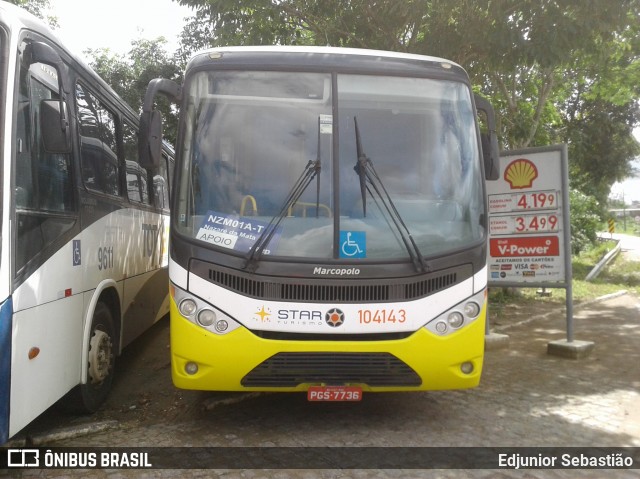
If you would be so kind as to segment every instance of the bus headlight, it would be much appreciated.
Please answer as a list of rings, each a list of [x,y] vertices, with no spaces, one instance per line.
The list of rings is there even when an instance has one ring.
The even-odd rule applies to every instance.
[[[474,366],[472,362],[463,362],[460,366],[460,370],[465,374],[471,374],[474,370]]]
[[[198,326],[218,335],[226,334],[242,326],[230,316],[211,304],[172,284],[170,290],[173,299],[177,305],[178,311],[183,318]]]
[[[194,300],[189,298],[187,298],[180,302],[179,307],[181,314],[187,317],[191,317],[195,312],[197,310],[197,306]]]
[[[217,322],[215,326],[216,331],[221,332],[221,333],[226,331],[227,330],[229,326],[228,322],[224,320],[221,320]]]
[[[440,321],[436,323],[435,328],[438,333],[442,334],[446,332],[448,328],[447,324],[443,321]]]
[[[461,312],[456,311],[449,313],[447,320],[448,323],[451,327],[456,329],[460,327],[464,324],[464,317]]]
[[[203,326],[207,327],[212,325],[216,319],[216,313],[209,309],[202,309],[198,314],[198,323]]]
[[[185,372],[190,375],[195,375],[198,371],[198,367],[197,363],[191,361],[186,363],[185,368]]]
[[[464,314],[469,317],[473,318],[477,317],[481,310],[480,306],[476,303],[472,301],[470,301],[464,304]]]
[[[433,333],[439,336],[446,336],[460,330],[473,322],[479,317],[486,299],[485,290],[468,298],[455,306],[429,321],[424,327]]]

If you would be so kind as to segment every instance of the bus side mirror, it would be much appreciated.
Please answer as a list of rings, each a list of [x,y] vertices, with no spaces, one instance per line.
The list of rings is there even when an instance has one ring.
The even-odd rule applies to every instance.
[[[42,135],[43,145],[46,152],[54,154],[67,154],[71,152],[70,130],[67,123],[66,103],[55,100],[48,99],[40,101],[40,127]]]
[[[139,149],[139,163],[142,168],[149,169],[153,171],[157,170],[160,164],[162,145],[162,116],[160,112],[156,110],[152,110],[141,113],[140,120],[139,139],[138,143]]]
[[[139,140],[138,144],[139,150],[139,162],[142,167],[148,169],[155,171],[160,166],[162,147],[162,117],[161,113],[153,108],[155,98],[158,93],[162,93],[174,101],[179,101],[181,90],[178,84],[170,80],[157,78],[150,81],[146,91],[141,114],[140,119]]]
[[[485,178],[488,180],[495,180],[499,179],[499,152],[497,135],[494,131],[493,133],[482,133],[481,136],[485,169]]]
[[[485,99],[475,94],[475,101],[477,110],[485,114],[486,120],[486,130],[480,132],[481,138],[482,153],[484,162],[485,176],[486,180],[497,180],[499,177],[499,149],[496,128],[495,114],[492,105]]]

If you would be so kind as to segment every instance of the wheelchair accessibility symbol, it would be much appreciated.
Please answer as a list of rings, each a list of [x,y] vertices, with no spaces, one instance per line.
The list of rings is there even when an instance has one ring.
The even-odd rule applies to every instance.
[[[81,264],[81,241],[79,240],[73,240],[73,250],[72,254],[73,262],[73,266],[77,266]]]
[[[340,231],[340,258],[366,258],[366,233],[361,231]]]

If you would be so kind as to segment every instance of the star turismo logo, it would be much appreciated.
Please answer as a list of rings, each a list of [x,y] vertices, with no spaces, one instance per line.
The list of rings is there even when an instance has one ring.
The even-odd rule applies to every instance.
[[[334,327],[338,327],[343,324],[345,319],[344,314],[340,309],[336,308],[331,308],[325,315],[325,321],[329,326]]]
[[[270,322],[270,320],[269,316],[271,316],[271,312],[269,308],[265,309],[264,304],[261,309],[260,309],[255,313],[254,314],[259,317],[259,320],[264,323],[265,322]],[[258,320],[258,319],[257,317],[256,319],[254,315],[254,319]]]

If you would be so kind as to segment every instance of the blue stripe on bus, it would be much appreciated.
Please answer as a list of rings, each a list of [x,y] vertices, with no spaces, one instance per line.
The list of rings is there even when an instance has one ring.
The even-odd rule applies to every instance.
[[[11,361],[12,299],[8,298],[0,307],[0,444],[4,444],[8,441],[9,421],[10,383],[11,379]]]

